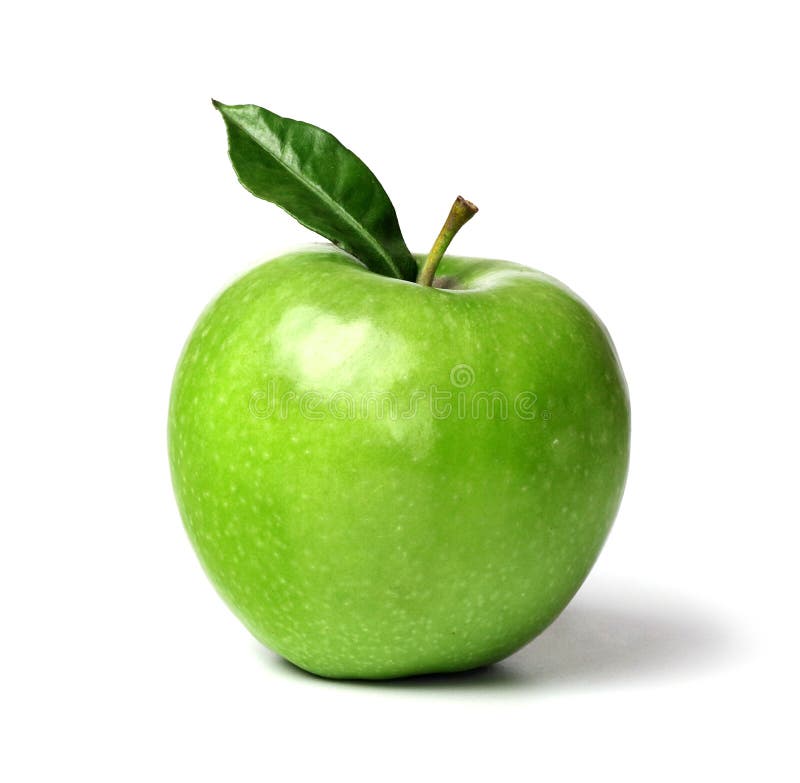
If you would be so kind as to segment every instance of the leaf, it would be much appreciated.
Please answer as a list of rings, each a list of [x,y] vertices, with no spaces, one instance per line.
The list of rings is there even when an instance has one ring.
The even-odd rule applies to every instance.
[[[226,122],[230,157],[240,182],[254,195],[278,205],[301,223],[346,250],[375,272],[413,282],[417,273],[416,263],[403,239],[393,205],[375,176],[364,163],[333,136],[316,126],[282,117],[255,105],[229,106],[213,101]]]

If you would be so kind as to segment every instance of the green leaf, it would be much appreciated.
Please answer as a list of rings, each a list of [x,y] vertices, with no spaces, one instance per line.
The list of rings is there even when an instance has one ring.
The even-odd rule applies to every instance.
[[[402,236],[395,211],[386,193],[374,175],[360,159],[330,134],[316,126],[282,117],[255,105],[229,106],[213,101],[226,122],[230,157],[240,182],[254,195],[278,205],[305,226],[320,234],[356,257],[370,269],[381,274],[410,281],[416,280],[417,266]]]

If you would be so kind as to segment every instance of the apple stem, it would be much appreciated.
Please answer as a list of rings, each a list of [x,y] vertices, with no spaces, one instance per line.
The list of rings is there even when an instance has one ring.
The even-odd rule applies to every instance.
[[[427,257],[417,278],[417,283],[424,286],[432,286],[437,268],[447,248],[458,231],[466,223],[477,213],[478,208],[473,204],[462,197],[458,196],[452,206],[448,216]]]

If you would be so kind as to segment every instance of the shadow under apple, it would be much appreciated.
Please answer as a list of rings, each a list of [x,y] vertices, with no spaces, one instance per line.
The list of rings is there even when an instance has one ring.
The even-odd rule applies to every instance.
[[[639,588],[590,589],[587,585],[552,625],[519,652],[496,664],[467,672],[418,676],[386,681],[326,680],[309,674],[266,650],[269,662],[285,674],[334,684],[367,687],[432,690],[436,689],[563,688],[599,686],[642,678],[661,679],[700,669],[731,654],[737,646],[731,633],[722,627],[714,617],[704,615],[697,608],[659,594],[644,593]]]

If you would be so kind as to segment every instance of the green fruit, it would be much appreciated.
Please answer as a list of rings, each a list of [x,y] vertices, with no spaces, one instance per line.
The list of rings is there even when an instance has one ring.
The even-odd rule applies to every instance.
[[[342,251],[326,246],[303,249],[263,264],[229,287],[202,315],[185,348],[175,375],[169,414],[169,451],[176,495],[188,534],[204,567],[220,594],[256,638],[301,668],[329,677],[382,678],[474,668],[502,659],[530,640],[558,615],[582,583],[602,547],[621,501],[629,454],[629,405],[623,375],[607,332],[592,311],[566,287],[542,273],[507,262],[444,257],[433,288],[375,274]]]
[[[393,204],[367,166],[327,131],[253,105],[216,105],[227,126],[230,157],[240,181],[252,194],[276,204],[336,245],[305,249],[265,263],[230,287],[204,313],[185,347],[174,380],[169,419],[169,450],[176,496],[191,541],[219,593],[258,639],[302,668],[329,677],[384,678],[468,669],[497,661],[520,647],[552,621],[579,588],[603,544],[621,499],[628,464],[629,410],[625,382],[609,337],[593,313],[565,287],[543,274],[507,262],[442,257],[456,233],[478,210],[458,196],[427,258],[413,258],[402,236]]]

